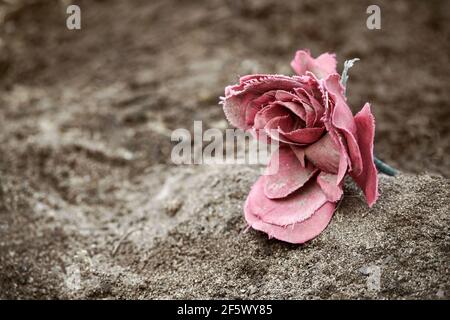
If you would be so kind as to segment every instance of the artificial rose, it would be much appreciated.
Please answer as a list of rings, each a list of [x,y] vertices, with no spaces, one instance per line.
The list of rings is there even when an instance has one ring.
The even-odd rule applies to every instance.
[[[377,174],[373,159],[373,145],[375,122],[368,103],[355,117],[348,106],[339,75],[336,71],[336,62],[334,54],[323,54],[316,59],[312,58],[308,51],[298,51],[291,64],[298,76],[270,75],[250,75],[242,77],[239,84],[226,87],[223,102],[225,115],[231,124],[241,129],[254,131],[258,137],[265,135],[280,142],[280,147],[269,164],[269,171],[277,160],[278,172],[260,177],[251,190],[244,207],[245,217],[249,225],[258,230],[266,232],[270,237],[293,243],[302,243],[315,237],[326,228],[343,193],[342,187],[344,177],[348,173],[362,189],[365,195],[368,205],[372,206],[378,197]]]

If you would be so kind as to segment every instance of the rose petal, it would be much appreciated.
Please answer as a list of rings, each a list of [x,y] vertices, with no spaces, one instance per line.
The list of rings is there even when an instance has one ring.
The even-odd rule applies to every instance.
[[[276,100],[275,96],[276,92],[276,90],[272,90],[267,92],[266,92],[260,96],[258,98],[254,99],[253,103],[258,106],[263,106],[271,103]]]
[[[310,128],[314,126],[315,124],[316,117],[316,113],[314,109],[307,103],[302,103],[303,106],[306,112],[306,127]]]
[[[293,102],[277,101],[278,104],[282,106],[291,111],[301,119],[301,120],[306,121],[306,111],[302,104],[296,103],[298,102]]]
[[[297,244],[304,243],[318,236],[328,225],[333,215],[335,208],[335,204],[328,202],[321,207],[308,219],[302,222],[284,227],[271,224],[262,220],[253,213],[247,201],[244,210],[247,223],[254,229],[267,233],[270,238],[275,238],[287,242]]]
[[[299,147],[294,145],[292,145],[290,146],[293,151],[299,160],[303,168],[304,166],[305,168],[305,149],[303,147]]]
[[[304,185],[317,171],[317,170],[310,162],[305,168],[301,163],[292,149],[288,146],[286,147],[281,147],[274,153],[268,166],[268,171],[270,174],[266,176],[264,188],[264,192],[265,196],[271,199],[284,198]]]
[[[337,202],[342,197],[343,191],[341,184],[337,184],[337,175],[335,174],[327,173],[322,171],[317,177],[317,183],[321,186],[322,190],[326,195],[328,201],[333,202]]]
[[[250,103],[250,105],[246,113],[246,118],[245,120],[246,126],[253,126],[254,124],[254,120],[256,115],[261,109],[261,107],[259,107],[253,103]]]
[[[284,108],[284,107],[277,104],[272,104],[262,109],[256,113],[254,121],[254,128],[256,129],[260,129],[264,128],[269,121],[275,118],[281,117],[289,115],[289,111]]]
[[[316,142],[310,145],[305,148],[305,154],[306,158],[312,162],[315,166],[324,171],[337,174],[338,172],[340,157],[340,151],[338,147],[332,139],[329,133],[326,133],[322,138]]]
[[[335,145],[339,146],[339,163],[338,167],[337,176],[338,184],[342,181],[345,176],[347,172],[347,168],[349,167],[350,163],[350,159],[347,152],[347,148],[341,133],[337,131],[337,129],[332,125],[331,116],[332,111],[331,109],[331,105],[329,101],[328,92],[324,91],[325,109],[324,122],[327,132],[335,144]]]
[[[265,222],[282,226],[288,225],[305,220],[312,216],[317,209],[327,202],[325,194],[317,183],[315,179],[310,180],[301,188],[287,197],[280,199],[270,199],[266,197],[264,190],[266,183],[267,176],[261,176],[252,188],[249,195],[248,200],[249,205],[253,213]]]
[[[305,96],[314,110],[315,114],[315,118],[313,124],[313,126],[317,126],[316,125],[322,117],[325,111],[325,109],[323,105],[321,105],[313,95],[303,88],[299,88],[294,90],[297,94],[301,94]]]
[[[302,145],[291,140],[284,136],[283,132],[292,130],[294,123],[291,116],[287,115],[288,116],[283,116],[271,119],[264,128],[265,134],[271,139],[291,145]]]
[[[308,128],[298,129],[290,132],[286,132],[283,130],[280,131],[283,136],[294,142],[301,144],[310,144],[315,142],[320,139],[321,136],[325,129],[323,127],[321,128]]]
[[[321,77],[324,78],[329,74],[336,73],[336,65],[337,67],[336,55],[333,53],[323,53],[317,58],[316,59],[316,64],[321,67],[322,75]],[[320,75],[317,76],[320,77]]]
[[[246,114],[246,124],[253,127],[256,114],[265,106],[271,104],[275,99],[275,91],[273,90],[268,92],[267,92],[250,102]]]
[[[291,66],[298,75],[305,75],[307,71],[314,73],[319,79],[324,78],[330,74],[336,73],[336,68],[337,62],[334,54],[327,53],[321,54],[318,58],[314,59],[310,54],[309,50],[298,50],[294,58],[291,62]]]
[[[358,142],[360,146],[363,164],[363,169],[360,175],[356,176],[351,172],[351,176],[364,192],[367,202],[370,207],[375,203],[379,195],[378,192],[378,180],[377,171],[374,163],[373,154],[373,146],[375,130],[375,121],[370,109],[370,105],[366,103],[363,108],[355,117],[355,122],[357,127],[358,137]]]
[[[351,162],[349,165],[355,175],[359,175],[362,170],[362,161],[360,152],[356,137],[356,125],[351,111],[347,104],[343,95],[343,88],[339,82],[340,78],[339,74],[334,74],[327,77],[324,82],[329,94],[334,99],[334,107],[331,116],[331,122],[333,126],[343,133],[349,153]]]

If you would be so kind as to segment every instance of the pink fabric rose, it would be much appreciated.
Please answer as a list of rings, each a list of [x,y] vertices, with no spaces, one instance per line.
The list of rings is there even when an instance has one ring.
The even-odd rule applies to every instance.
[[[260,177],[251,189],[244,207],[245,217],[249,225],[255,229],[265,232],[271,237],[293,243],[303,243],[315,237],[326,228],[332,217],[337,203],[343,195],[343,180],[347,172],[362,189],[365,195],[368,205],[372,206],[378,196],[378,179],[373,157],[373,146],[375,122],[367,103],[355,117],[347,104],[344,89],[340,83],[340,75],[336,73],[336,62],[334,54],[323,54],[316,59],[312,58],[308,51],[297,51],[291,65],[298,75],[294,76],[272,75],[249,75],[241,78],[239,84],[226,87],[223,102],[224,112],[230,123],[240,129],[253,130],[258,137],[265,135],[280,142],[280,147],[277,153],[272,156],[268,169],[278,160],[278,169],[276,173]]]

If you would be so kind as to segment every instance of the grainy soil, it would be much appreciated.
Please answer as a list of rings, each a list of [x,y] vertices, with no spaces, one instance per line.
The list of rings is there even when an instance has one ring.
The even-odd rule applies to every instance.
[[[450,71],[450,1],[381,1],[382,30],[367,30],[366,25],[368,1],[183,1],[105,0],[76,1],[82,12],[82,30],[67,30],[65,10],[69,1],[23,0],[0,2],[0,298],[448,298],[449,286]],[[346,194],[331,224],[320,237],[301,247],[266,239],[266,235],[246,229],[241,207],[259,170],[246,166],[175,166],[170,161],[172,129],[182,128],[192,129],[194,120],[203,120],[203,126],[225,129],[228,125],[218,102],[225,86],[237,81],[239,75],[251,73],[273,73],[292,74],[289,63],[296,49],[309,47],[315,56],[325,51],[336,52],[341,70],[344,60],[358,57],[362,60],[350,70],[349,101],[355,113],[367,101],[371,102],[377,125],[375,147],[377,156],[403,171],[398,178],[381,177],[381,200],[369,210],[351,181],[346,184]],[[379,271],[380,283],[373,286],[374,275]]]

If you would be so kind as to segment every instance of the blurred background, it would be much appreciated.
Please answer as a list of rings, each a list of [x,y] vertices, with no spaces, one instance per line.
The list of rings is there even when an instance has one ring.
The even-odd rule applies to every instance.
[[[289,63],[297,49],[309,48],[315,57],[323,52],[336,52],[340,71],[345,60],[357,57],[361,59],[350,71],[348,94],[351,107],[356,113],[368,100],[376,117],[375,151],[379,158],[407,173],[450,176],[450,1],[342,1],[208,0],[202,1],[160,0],[91,0],[87,1],[27,0],[1,0],[0,5],[0,183],[0,210],[6,231],[0,233],[0,239],[12,243],[30,236],[29,241],[17,246],[25,250],[19,261],[39,261],[41,268],[53,266],[51,253],[46,259],[38,259],[41,249],[61,251],[69,231],[56,227],[49,230],[41,226],[54,222],[57,211],[76,212],[67,221],[77,220],[80,228],[93,222],[97,228],[110,228],[104,240],[111,247],[126,228],[111,231],[122,217],[140,206],[138,200],[132,207],[126,204],[135,199],[144,199],[163,183],[156,173],[143,182],[138,178],[145,174],[168,170],[171,148],[170,133],[175,128],[192,129],[193,120],[202,120],[205,127],[227,128],[219,99],[225,86],[238,81],[238,76],[253,73],[271,73],[292,74]],[[3,286],[20,295],[12,286],[15,277],[33,270],[32,262],[25,270],[17,269],[17,257],[10,257],[2,246],[4,255],[2,266]],[[81,7],[81,30],[68,30],[66,8],[71,2]],[[376,3],[381,9],[381,30],[370,30],[366,27],[367,7]],[[40,232],[49,236],[40,238],[30,237]],[[46,212],[44,219],[35,212]],[[13,211],[21,213],[14,216],[6,214]],[[40,292],[34,295],[52,295]]]
[[[1,141],[2,153],[15,154],[21,162],[41,151],[30,139],[42,140],[40,126],[50,126],[47,138],[66,141],[68,150],[54,157],[64,163],[71,155],[79,153],[74,144],[100,144],[109,150],[128,150],[132,155],[132,165],[138,171],[147,166],[169,160],[170,143],[164,135],[174,128],[191,128],[194,119],[216,127],[226,126],[221,108],[217,103],[225,85],[237,82],[238,76],[250,73],[273,73],[292,74],[289,63],[298,48],[310,48],[315,57],[323,52],[336,52],[341,71],[343,61],[356,57],[361,59],[351,71],[348,94],[353,111],[358,111],[366,100],[372,103],[377,122],[376,151],[378,157],[407,172],[428,172],[449,175],[450,161],[450,99],[449,26],[450,4],[446,1],[376,1],[381,9],[381,30],[370,30],[366,28],[367,8],[372,1],[223,1],[138,1],[76,1],[81,9],[81,30],[67,30],[66,25],[66,9],[70,1],[32,0],[3,0],[1,7],[0,61]]]

